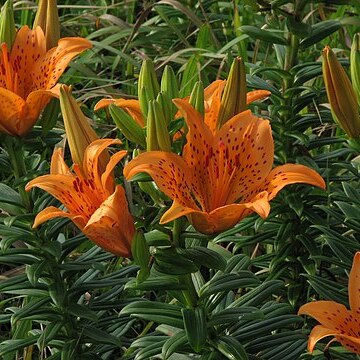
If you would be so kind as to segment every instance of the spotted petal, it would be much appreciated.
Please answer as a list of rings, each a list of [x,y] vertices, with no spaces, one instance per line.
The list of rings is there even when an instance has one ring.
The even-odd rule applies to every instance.
[[[217,208],[209,213],[197,211],[188,215],[189,220],[197,231],[206,234],[210,234],[219,233],[233,227],[242,219],[250,213],[255,211],[264,218],[267,217],[270,211],[270,206],[267,197],[267,193],[263,193],[258,195],[256,199],[252,202],[240,204],[232,204]]]
[[[60,210],[54,206],[50,206],[41,211],[36,217],[34,221],[33,228],[35,228],[47,221],[57,217],[69,218],[70,219],[81,229],[86,225],[87,220],[84,216],[80,215],[76,215]]]
[[[266,90],[255,90],[247,93],[247,97],[246,100],[247,104],[249,104],[255,101],[264,99],[265,98],[271,95],[271,92]]]
[[[32,90],[45,89],[49,89],[54,86],[72,59],[83,51],[92,47],[91,42],[83,38],[73,37],[71,38],[63,38],[58,41],[58,46],[48,51],[36,64],[32,73],[33,85]]]
[[[56,174],[71,175],[70,169],[67,165],[64,160],[63,153],[63,148],[59,147],[58,148],[54,148],[54,150],[52,156],[50,170],[50,174],[54,175]]]
[[[319,322],[325,327],[339,332],[343,331],[347,335],[356,337],[359,336],[360,328],[360,324],[354,321],[354,315],[351,311],[347,310],[345,306],[341,304],[337,303],[333,301],[314,301],[316,302],[311,302],[304,305],[300,307],[298,314],[302,314],[309,315],[314,318]]]
[[[308,341],[308,351],[312,353],[317,342],[326,337],[331,336],[338,334],[338,331],[331,329],[325,327],[321,325],[316,325],[312,330],[309,336]]]
[[[154,180],[161,191],[162,191],[173,200],[177,200],[182,206],[198,210],[199,209],[191,194],[194,192],[193,188],[197,186],[192,179],[192,175],[185,161],[178,155],[171,153],[159,151],[152,151],[141,154],[138,156],[125,166],[124,171],[124,176],[129,180],[137,174],[143,172],[149,174]]]
[[[340,334],[342,335],[336,335],[335,338],[346,348],[352,352],[358,354],[360,354],[360,339],[359,337],[349,336],[345,334]]]
[[[0,129],[4,132],[8,134],[13,136],[18,135],[22,135],[20,129],[20,124],[23,110],[25,106],[25,101],[20,97],[14,93],[4,88],[0,88]]]
[[[287,185],[297,183],[304,183],[312,185],[317,186],[324,189],[326,185],[322,177],[315,171],[305,166],[296,164],[286,164],[275,168],[271,171],[263,183],[258,189],[257,192],[266,191],[269,193],[269,200],[273,199],[281,189]]]
[[[127,257],[131,257],[131,242],[135,232],[135,230],[132,217],[128,211],[128,205],[126,199],[124,190],[121,186],[117,186],[114,194],[107,198],[93,214],[83,230],[84,234],[92,241],[107,251],[119,256]]]

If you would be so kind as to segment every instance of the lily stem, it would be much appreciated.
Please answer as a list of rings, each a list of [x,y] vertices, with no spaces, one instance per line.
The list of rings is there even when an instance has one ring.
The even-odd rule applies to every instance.
[[[4,141],[6,148],[12,167],[14,173],[15,181],[18,182],[20,178],[27,174],[24,158],[24,152],[23,147],[21,143],[18,139],[10,137],[6,137]],[[23,202],[23,204],[27,210],[31,210],[31,203],[29,195],[25,190],[24,184],[17,184],[18,190]]]

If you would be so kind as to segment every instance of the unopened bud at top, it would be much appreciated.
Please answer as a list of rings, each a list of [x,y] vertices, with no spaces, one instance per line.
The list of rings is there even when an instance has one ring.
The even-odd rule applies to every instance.
[[[218,117],[217,125],[218,129],[230,119],[237,114],[241,112],[246,110],[247,106],[246,101],[247,92],[246,81],[246,76],[245,65],[241,57],[237,57],[233,61],[226,84],[224,90],[221,101],[220,109]]]
[[[46,42],[46,46],[47,50],[57,46],[58,42],[60,38],[60,23],[58,13],[57,4],[57,0],[39,0],[38,8],[33,25],[34,30],[38,26],[40,26],[45,34]]]
[[[350,56],[350,67],[351,79],[353,87],[357,96],[359,106],[360,104],[360,33],[358,33],[354,35]]]
[[[13,5],[13,0],[7,0],[4,4],[1,9],[0,18],[0,43],[6,43],[9,51],[10,51],[16,35],[16,30],[14,18]]]
[[[323,61],[322,65],[323,69],[323,73],[327,95],[330,103],[332,113],[334,118],[339,125],[346,133],[350,138],[359,138],[360,134],[360,119],[358,105],[356,95],[349,78],[330,47],[326,46],[323,52]]]

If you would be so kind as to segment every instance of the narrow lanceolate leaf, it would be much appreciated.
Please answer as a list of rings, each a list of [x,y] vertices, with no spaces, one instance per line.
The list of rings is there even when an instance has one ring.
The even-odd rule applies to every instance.
[[[13,2],[12,0],[7,0],[4,4],[1,9],[0,16],[0,43],[6,43],[8,47],[9,51],[12,47],[12,45],[15,39],[16,31],[15,23],[14,19]]]
[[[245,25],[244,25],[240,27],[241,31],[246,34],[253,38],[264,41],[270,43],[283,45],[287,45],[287,41],[283,36],[278,33],[274,31],[261,29],[255,26]]]
[[[239,342],[234,338],[230,336],[223,336],[216,339],[211,342],[211,345],[215,348],[228,359],[231,360],[247,360],[248,358],[246,352],[240,342]]]
[[[162,355],[164,359],[165,360],[166,360],[175,352],[179,349],[179,350],[183,350],[185,345],[188,343],[187,333],[184,331],[180,331],[174,335],[169,338],[164,344],[162,348]]]
[[[198,353],[204,346],[206,341],[207,335],[206,315],[204,308],[198,307],[194,309],[187,309],[183,308],[182,312],[184,323],[184,325],[188,341],[191,347]]]
[[[311,27],[311,32],[309,36],[304,38],[300,43],[300,47],[304,49],[310,46],[319,42],[325,38],[341,28],[341,23],[337,20],[326,20],[320,22],[316,24]]]
[[[165,324],[176,327],[180,329],[184,327],[183,320],[180,307],[174,305],[152,301],[136,301],[126,306],[122,309],[121,314],[127,314],[132,317],[136,317],[162,324]]]
[[[115,105],[110,105],[109,110],[114,122],[117,127],[121,132],[128,140],[137,144],[144,148],[146,147],[146,140],[144,132],[140,125],[130,116],[127,112]]]

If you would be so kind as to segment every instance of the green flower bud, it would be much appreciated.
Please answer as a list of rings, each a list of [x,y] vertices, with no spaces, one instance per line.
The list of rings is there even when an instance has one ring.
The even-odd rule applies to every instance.
[[[143,61],[139,76],[138,83],[138,95],[141,109],[145,119],[147,118],[148,110],[148,102],[155,99],[160,90],[155,71],[154,65],[152,61],[148,59]]]
[[[330,104],[332,113],[334,118],[339,125],[346,133],[350,138],[359,138],[360,134],[360,118],[357,100],[355,92],[345,71],[330,48],[327,45],[323,51],[323,73],[326,90]]]
[[[16,36],[16,30],[14,18],[13,5],[13,0],[7,0],[1,9],[0,16],[0,44],[5,42],[7,45],[9,51],[10,51]]]
[[[246,102],[247,91],[246,82],[246,76],[245,65],[241,57],[237,57],[233,61],[226,84],[224,90],[221,101],[220,109],[218,117],[217,127],[220,129],[222,125],[226,123],[230,119],[237,114],[245,111],[247,107]]]
[[[142,128],[126,111],[119,107],[113,104],[109,105],[109,111],[116,126],[128,140],[137,144],[145,148],[146,146],[146,140],[144,132]]]
[[[352,84],[358,99],[358,104],[360,104],[360,33],[358,33],[354,35],[350,56],[350,69]]]
[[[204,89],[202,81],[197,81],[191,93],[190,97],[189,102],[200,114],[204,115]]]

